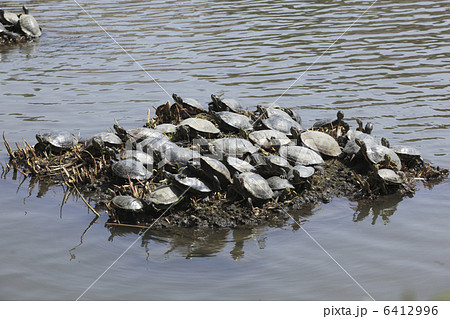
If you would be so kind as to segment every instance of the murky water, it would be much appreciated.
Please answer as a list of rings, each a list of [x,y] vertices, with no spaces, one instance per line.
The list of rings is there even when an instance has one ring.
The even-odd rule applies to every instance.
[[[62,128],[88,136],[111,127],[115,117],[124,127],[140,126],[145,122],[147,109],[165,102],[172,93],[195,98],[206,104],[212,93],[234,97],[247,106],[278,100],[279,105],[301,108],[306,126],[321,118],[334,116],[337,109],[343,110],[352,124],[355,117],[375,123],[375,135],[387,137],[393,144],[407,143],[421,150],[425,158],[437,165],[449,167],[450,133],[450,60],[449,7],[447,1],[384,1],[376,4],[341,37],[342,33],[365,11],[370,1],[156,1],[80,1],[93,20],[73,1],[34,1],[28,6],[45,30],[39,43],[11,48],[0,48],[0,128],[10,142],[33,141],[35,133],[41,129]],[[290,221],[284,228],[263,227],[246,230],[208,230],[150,231],[134,245],[82,298],[91,300],[230,299],[360,300],[370,298],[335,262],[339,263],[372,297],[379,300],[408,298],[429,299],[450,288],[450,257],[447,252],[450,203],[446,197],[450,189],[448,181],[430,189],[420,186],[413,198],[388,197],[374,203],[359,204],[336,198],[329,204],[295,213],[307,233]],[[75,300],[137,238],[139,229],[110,229],[104,226],[105,216],[96,220],[81,200],[71,199],[60,209],[64,191],[59,187],[51,187],[46,194],[10,174],[0,181],[0,242],[0,299]],[[18,11],[22,2],[12,1],[2,5],[8,11]],[[6,149],[0,144],[0,161],[7,161]],[[312,236],[335,260],[331,259],[308,235]]]

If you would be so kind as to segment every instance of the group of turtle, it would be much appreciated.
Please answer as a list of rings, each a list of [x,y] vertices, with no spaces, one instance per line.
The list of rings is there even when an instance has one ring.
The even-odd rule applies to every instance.
[[[357,164],[365,166],[374,178],[384,185],[401,185],[403,181],[402,166],[418,165],[422,162],[419,151],[409,146],[389,146],[385,139],[381,140],[371,134],[374,125],[368,122],[364,128],[360,120],[355,131],[344,120],[344,114],[340,110],[335,118],[318,121],[305,130],[298,109],[286,109],[274,104],[259,106],[252,112],[242,107],[240,103],[231,99],[222,99],[214,94],[208,108],[204,108],[200,103],[192,99],[184,99],[174,94],[174,102],[161,105],[155,114],[163,114],[160,108],[168,108],[172,111],[177,110],[177,124],[157,117],[146,127],[127,129],[114,125],[115,132],[101,132],[82,142],[84,149],[94,156],[105,156],[111,160],[110,172],[114,180],[124,183],[135,181],[142,185],[148,182],[153,190],[139,199],[123,193],[116,196],[110,201],[117,210],[126,211],[161,210],[178,204],[182,199],[191,198],[206,200],[215,194],[222,194],[230,200],[241,200],[251,205],[258,205],[269,201],[282,199],[309,186],[313,175],[324,174],[325,161],[335,158],[351,165]],[[34,147],[41,152],[70,148],[80,142],[69,132],[37,134],[38,144]]]
[[[6,12],[2,9],[0,9],[0,43],[18,43],[28,41],[32,41],[40,37],[42,33],[42,30],[34,17],[30,15],[27,7],[22,6],[23,14],[17,14],[9,12]]]

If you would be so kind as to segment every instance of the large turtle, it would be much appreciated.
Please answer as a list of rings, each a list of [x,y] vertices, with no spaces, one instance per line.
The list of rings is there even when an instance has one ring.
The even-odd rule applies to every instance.
[[[308,147],[315,151],[328,156],[334,157],[339,156],[342,152],[337,142],[334,138],[327,134],[319,131],[307,131],[300,134],[300,139],[303,144]]]
[[[250,200],[250,204],[252,201],[259,202],[263,202],[271,199],[275,196],[267,181],[263,177],[258,174],[251,172],[245,172],[243,173],[234,175],[234,184],[241,196]]]
[[[123,179],[137,180],[146,181],[152,177],[152,171],[148,170],[142,163],[132,158],[129,158],[115,162],[110,166],[114,175]]]
[[[31,15],[28,14],[28,9],[24,6],[22,7],[24,14],[20,15],[19,22],[20,27],[22,31],[26,34],[27,37],[31,39],[40,37],[42,34],[41,29],[35,18]]]
[[[174,185],[165,185],[155,189],[148,194],[144,197],[144,201],[145,201],[155,209],[157,210],[166,209],[176,205],[183,199],[184,192]]]
[[[247,140],[240,138],[223,138],[214,140],[210,143],[211,153],[219,155],[226,153],[231,156],[242,158],[245,154],[250,153],[255,153],[259,150],[252,143]]]
[[[250,118],[244,115],[227,111],[222,111],[220,112],[212,112],[212,114],[219,125],[223,131],[228,132],[232,132],[249,131],[253,130],[253,126]]]
[[[37,147],[43,150],[49,150],[58,151],[68,149],[74,146],[78,143],[78,139],[74,135],[67,131],[54,131],[41,134],[40,133],[36,134],[36,138],[38,142]]]
[[[293,146],[289,145],[280,147],[279,154],[286,159],[293,165],[297,165],[299,164],[307,166],[311,166],[323,164],[324,162],[322,158],[319,154],[312,150],[308,148],[300,146]]]
[[[391,149],[381,145],[372,144],[368,144],[361,140],[356,137],[355,141],[360,148],[361,153],[367,161],[373,165],[377,165],[381,163],[386,164],[384,165],[389,165],[389,163],[385,163],[387,158],[389,158],[389,162],[393,163],[396,170],[400,170],[402,167],[400,159],[395,152]]]

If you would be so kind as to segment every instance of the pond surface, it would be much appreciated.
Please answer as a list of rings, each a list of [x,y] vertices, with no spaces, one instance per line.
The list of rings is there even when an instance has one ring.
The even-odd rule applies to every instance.
[[[38,130],[67,129],[86,137],[112,127],[115,118],[125,127],[143,126],[148,110],[170,99],[172,93],[197,99],[206,106],[212,93],[235,98],[248,106],[274,101],[283,106],[301,108],[306,128],[318,119],[332,117],[341,109],[352,126],[356,117],[375,123],[374,135],[387,137],[392,144],[405,143],[420,149],[425,159],[445,168],[450,168],[450,45],[448,1],[378,1],[361,17],[372,1],[150,1],[79,1],[85,12],[73,1],[33,1],[27,5],[45,31],[39,43],[0,49],[0,129],[11,143],[21,143],[23,138],[32,143]],[[366,300],[431,299],[450,289],[450,257],[448,253],[450,215],[449,180],[433,187],[419,186],[412,198],[385,197],[376,202],[358,203],[339,197],[328,204],[293,213],[303,228],[291,220],[283,228],[259,227],[238,230],[184,229],[165,231],[150,230],[143,238],[138,237],[140,228],[105,228],[106,214],[97,220],[80,199],[71,198],[62,206],[64,193],[62,187],[30,187],[29,181],[10,173],[0,179],[0,256],[0,300],[76,300],[147,300]],[[136,243],[83,295],[84,291],[137,239]],[[19,11],[23,2],[11,1],[3,8],[7,11]],[[8,156],[2,143],[0,147],[0,161],[6,163]]]

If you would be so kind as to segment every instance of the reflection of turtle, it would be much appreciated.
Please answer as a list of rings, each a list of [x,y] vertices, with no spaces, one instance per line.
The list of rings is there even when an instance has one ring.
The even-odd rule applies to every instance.
[[[20,27],[22,31],[26,34],[27,37],[32,39],[40,37],[42,33],[40,28],[39,25],[36,20],[33,16],[28,14],[28,10],[25,6],[21,7],[23,8],[24,14],[20,15],[19,22]]]

